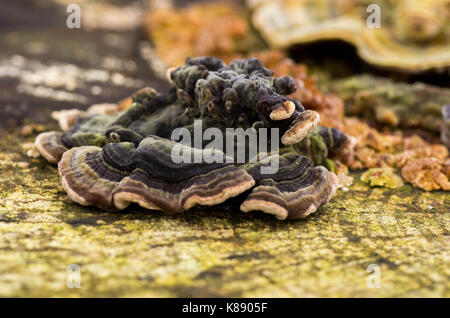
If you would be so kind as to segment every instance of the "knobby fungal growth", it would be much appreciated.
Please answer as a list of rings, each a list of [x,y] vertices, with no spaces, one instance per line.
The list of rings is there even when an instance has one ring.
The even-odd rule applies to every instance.
[[[70,113],[72,126],[59,117],[65,124],[65,132],[45,132],[36,137],[36,147],[49,162],[58,163],[64,189],[73,200],[83,205],[91,205],[112,211],[125,209],[130,203],[136,203],[145,208],[173,213],[182,212],[196,205],[215,205],[237,196],[243,200],[240,209],[244,212],[258,210],[274,215],[279,219],[305,217],[330,200],[338,187],[333,158],[346,162],[344,158],[352,155],[350,139],[336,128],[317,127],[319,116],[315,111],[307,110],[297,101],[286,96],[296,91],[295,81],[289,77],[274,78],[272,72],[264,67],[258,59],[236,60],[227,65],[219,59],[211,57],[187,58],[184,65],[169,71],[168,78],[175,85],[167,94],[161,94],[149,87],[134,93],[132,106],[125,111],[113,113],[83,113],[75,120]],[[281,143],[280,149],[264,148],[271,150],[247,157],[245,162],[238,162],[216,147],[208,147],[210,139],[191,143],[184,140],[172,140],[174,130],[181,127],[193,133],[197,122],[201,123],[202,131],[213,129],[227,135],[229,128],[253,130],[259,138],[263,130],[274,129],[280,133],[274,135]],[[201,159],[213,153],[227,159],[223,161],[175,162],[172,155],[175,147]],[[268,173],[261,169],[273,160],[278,161],[278,170]],[[262,141],[273,146],[273,137]],[[243,142],[247,149],[252,140]],[[237,148],[240,142],[234,141]]]

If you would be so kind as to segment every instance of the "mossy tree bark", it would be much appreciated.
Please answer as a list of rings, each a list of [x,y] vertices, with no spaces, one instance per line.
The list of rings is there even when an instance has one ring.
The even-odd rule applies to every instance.
[[[448,231],[450,204],[447,192],[426,192],[407,186],[396,189],[370,188],[359,181],[359,176],[355,175],[356,182],[347,192],[339,191],[335,198],[315,214],[303,220],[279,222],[271,216],[260,213],[243,214],[233,202],[209,208],[195,208],[184,214],[169,216],[160,212],[144,210],[134,206],[121,213],[110,213],[72,203],[62,188],[56,167],[46,163],[42,158],[32,159],[24,154],[33,138],[10,134],[0,140],[0,296],[182,296],[186,297],[215,296],[273,297],[336,296],[364,297],[379,296],[449,296],[448,243]],[[67,282],[73,276],[66,271],[72,263],[80,267],[81,288],[68,288]],[[377,273],[366,272],[369,264],[376,264]],[[372,288],[375,281],[379,269],[380,288]]]

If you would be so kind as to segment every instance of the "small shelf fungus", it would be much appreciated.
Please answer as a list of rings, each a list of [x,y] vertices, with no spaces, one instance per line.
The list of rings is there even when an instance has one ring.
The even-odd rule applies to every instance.
[[[289,77],[274,78],[272,72],[264,67],[258,59],[236,60],[227,65],[216,57],[187,58],[183,66],[170,70],[168,79],[175,85],[167,94],[161,94],[148,87],[134,94],[132,106],[123,112],[100,114],[81,113],[72,126],[63,132],[45,132],[36,137],[37,150],[50,162],[58,162],[64,188],[72,199],[82,205],[90,205],[113,211],[125,209],[130,203],[136,203],[145,208],[173,213],[183,212],[196,205],[215,205],[237,196],[242,199],[241,210],[245,212],[257,210],[274,215],[279,219],[305,217],[330,200],[338,187],[332,159],[337,158],[342,161],[351,153],[351,143],[348,137],[335,128],[318,127],[319,115],[311,110],[307,110],[297,101],[286,96],[296,90],[295,82]]]
[[[338,40],[354,45],[361,58],[371,64],[389,69],[393,68],[412,73],[447,67],[450,65],[450,50],[449,23],[450,11],[447,0],[435,0],[431,1],[417,0],[398,1],[382,0],[373,3],[363,0],[332,1],[323,0],[283,1],[274,0],[250,1],[246,1],[251,11],[252,26],[258,30],[269,45],[276,48],[287,48],[293,46],[317,41]]]

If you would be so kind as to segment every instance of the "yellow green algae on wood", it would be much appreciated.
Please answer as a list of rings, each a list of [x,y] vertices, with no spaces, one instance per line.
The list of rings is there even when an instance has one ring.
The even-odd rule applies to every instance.
[[[380,186],[388,188],[396,188],[400,187],[404,185],[402,178],[394,172],[393,168],[389,167],[384,167],[382,168],[372,168],[367,170],[362,174],[360,178],[362,182],[368,183],[371,187]]]
[[[317,213],[303,220],[279,221],[268,215],[240,212],[236,201],[209,208],[196,208],[184,214],[169,216],[165,214],[133,207],[121,213],[109,213],[93,208],[80,206],[69,199],[60,184],[57,168],[38,158],[32,158],[28,145],[34,138],[10,134],[0,138],[0,265],[0,296],[79,297],[99,296],[192,297],[391,297],[450,297],[449,241],[448,237],[450,205],[448,192],[426,192],[406,185],[396,189],[371,188],[355,174],[355,183],[345,192],[340,190],[330,203],[320,208]]]

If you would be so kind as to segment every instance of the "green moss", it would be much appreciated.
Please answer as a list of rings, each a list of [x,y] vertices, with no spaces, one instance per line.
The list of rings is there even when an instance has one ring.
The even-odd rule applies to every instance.
[[[341,191],[315,214],[303,220],[282,222],[261,213],[242,214],[237,206],[230,203],[208,208],[195,208],[187,213],[173,216],[132,207],[122,213],[110,213],[72,203],[62,188],[56,167],[48,164],[44,160],[28,158],[22,153],[20,145],[25,142],[31,142],[33,138],[20,138],[13,134],[0,138],[0,290],[0,296],[61,296],[65,297],[114,296],[186,297],[197,296],[293,297],[314,296],[332,297],[415,296],[449,296],[447,255],[450,202],[447,193],[438,191],[430,193],[406,185],[396,189],[372,188],[365,184],[355,175],[355,182],[347,192]],[[81,268],[81,288],[67,288],[68,274],[67,267],[75,263]],[[368,288],[366,281],[370,274],[366,271],[369,264],[377,264],[380,268],[381,288]]]
[[[450,89],[429,85],[423,83],[407,84],[365,74],[366,75],[358,75],[330,82],[329,88],[345,101],[347,115],[364,117],[370,120],[374,120],[379,123],[395,127],[408,128],[421,128],[435,132],[439,132],[443,122],[441,112],[442,106],[447,103],[450,98]]]

